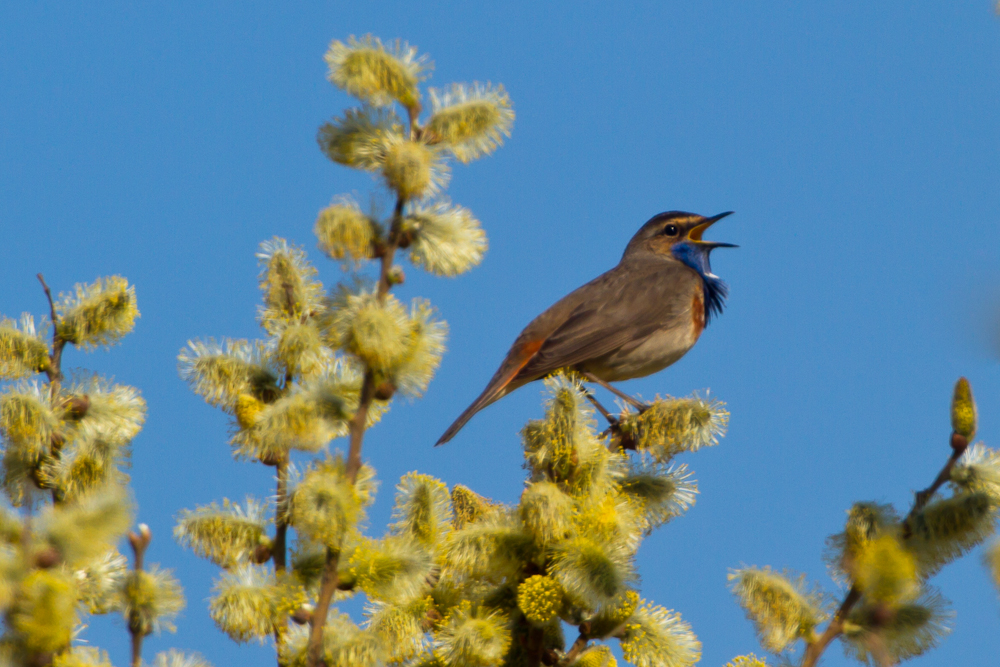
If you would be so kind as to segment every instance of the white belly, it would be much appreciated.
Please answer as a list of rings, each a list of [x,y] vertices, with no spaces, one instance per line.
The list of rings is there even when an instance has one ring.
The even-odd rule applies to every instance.
[[[691,349],[700,335],[700,329],[693,326],[686,326],[658,330],[641,341],[628,345],[602,358],[587,364],[587,370],[594,373],[603,380],[611,382],[643,377],[657,372],[673,364]]]

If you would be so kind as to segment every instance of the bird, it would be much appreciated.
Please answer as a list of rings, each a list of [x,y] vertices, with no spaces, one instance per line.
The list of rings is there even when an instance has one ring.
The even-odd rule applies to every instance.
[[[486,388],[443,434],[435,445],[447,443],[476,413],[522,386],[561,369],[572,369],[616,392],[608,383],[648,376],[674,364],[693,347],[707,324],[722,312],[729,287],[710,270],[710,253],[714,248],[738,246],[702,240],[706,229],[733,211],[708,217],[681,211],[668,211],[654,216],[637,231],[627,245],[618,265],[567,295],[532,320],[518,336]]]

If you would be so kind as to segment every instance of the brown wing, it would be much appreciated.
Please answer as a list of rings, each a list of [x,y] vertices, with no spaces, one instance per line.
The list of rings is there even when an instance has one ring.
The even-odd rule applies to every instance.
[[[588,361],[597,359],[642,340],[689,310],[698,279],[697,273],[685,266],[674,262],[651,261],[629,264],[627,272],[609,272],[580,290],[585,295],[570,315],[545,341],[541,348],[522,369],[514,381],[528,381],[542,377],[561,368],[573,367]]]
[[[649,333],[662,326],[664,319],[690,303],[690,295],[685,306],[677,286],[690,284],[697,277],[694,272],[681,264],[657,259],[621,264],[566,296],[532,321],[517,338],[497,371],[482,393],[445,432],[436,444],[448,442],[476,413],[515,389],[561,368],[570,367],[620,348],[630,340]]]

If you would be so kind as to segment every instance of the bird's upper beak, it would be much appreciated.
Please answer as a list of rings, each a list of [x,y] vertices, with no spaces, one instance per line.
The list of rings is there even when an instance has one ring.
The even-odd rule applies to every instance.
[[[708,247],[709,249],[721,247],[739,247],[733,244],[717,242],[711,242],[703,241],[702,237],[705,231],[716,222],[732,214],[732,210],[705,219],[694,226],[688,233],[688,238],[693,241],[704,247]]]

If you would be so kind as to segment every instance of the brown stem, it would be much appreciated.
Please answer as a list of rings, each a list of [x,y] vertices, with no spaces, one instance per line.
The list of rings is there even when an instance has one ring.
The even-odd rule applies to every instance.
[[[310,619],[310,633],[308,646],[307,663],[308,667],[318,667],[325,664],[323,652],[323,633],[328,613],[330,603],[337,589],[337,570],[339,558],[339,553],[327,548],[326,561],[321,581],[320,589],[315,608]]]
[[[152,537],[148,527],[141,523],[138,533],[130,531],[128,538],[134,553],[134,565],[133,570],[137,572],[142,570],[144,565],[144,556]],[[133,619],[129,619],[128,625],[131,638],[131,667],[141,667],[142,661],[142,645],[145,634],[142,627]]]
[[[354,484],[361,466],[361,452],[368,413],[374,397],[376,387],[374,373],[370,370],[366,372],[361,391],[360,403],[358,409],[352,417],[349,423],[350,441],[350,446],[346,468],[346,473],[351,483]]]
[[[926,505],[941,486],[949,480],[953,467],[968,447],[968,440],[957,434],[953,434],[951,444],[953,451],[947,462],[929,487],[916,493],[914,504],[903,523],[903,539],[909,538],[912,532],[912,520]]]
[[[323,656],[323,634],[330,603],[338,586],[337,572],[339,561],[339,552],[328,549],[321,582],[321,587],[311,619],[307,658],[307,667],[320,667],[325,664]],[[359,399],[359,406],[349,423],[350,445],[345,472],[352,485],[355,481],[362,464],[361,454],[368,413],[374,400],[377,386],[374,372],[368,368],[365,374]],[[380,276],[378,285],[377,298],[383,302],[392,285],[389,278],[401,230],[405,200],[399,196],[395,206],[389,235],[381,257]]]
[[[852,586],[822,635],[816,640],[807,644],[801,667],[814,667],[828,645],[843,632],[844,620],[861,598],[862,593],[856,586]],[[954,466],[968,446],[967,439],[957,434],[953,434],[951,444],[953,452],[931,485],[915,494],[914,504],[903,523],[902,536],[904,540],[909,538],[912,533],[911,521],[923,509],[940,487],[950,479],[950,474]]]
[[[544,646],[544,629],[537,627],[531,627],[528,632],[527,644],[526,648],[527,656],[527,663],[528,667],[540,667],[541,665]]]
[[[848,593],[822,635],[815,641],[807,644],[805,654],[803,658],[802,667],[815,667],[820,657],[828,645],[843,632],[844,620],[861,597],[861,591],[853,586]]]
[[[408,117],[410,132],[410,139],[411,141],[419,139],[422,134],[422,129],[419,125],[418,118],[421,111],[421,106],[419,102],[414,102],[414,105],[406,107]]]
[[[61,355],[66,342],[58,335],[58,320],[51,291],[46,282],[42,274],[38,272],[37,277],[42,285],[50,307],[50,315],[53,327],[52,340],[52,349],[49,366],[45,371],[50,381],[51,394],[53,398],[58,392],[59,385],[63,378],[61,371]]]
[[[563,657],[559,664],[563,666],[571,664],[578,656],[581,652],[587,648],[589,640],[588,629],[587,625],[581,625],[579,629],[580,633],[568,652]]]
[[[286,547],[288,523],[287,506],[288,460],[287,456],[277,463],[276,506],[277,510],[275,535],[272,546],[272,556],[276,573],[286,570]]]
[[[52,350],[49,356],[49,364],[45,371],[49,380],[50,390],[50,407],[56,408],[63,375],[61,371],[61,356],[66,343],[58,334],[58,319],[51,291],[42,274],[38,272],[37,277],[42,286],[50,307],[50,315],[53,329],[52,336]],[[50,445],[50,456],[57,461],[60,457],[63,440],[59,434],[53,434]],[[62,494],[58,488],[52,487],[51,492],[53,503],[59,505],[62,501]]]

